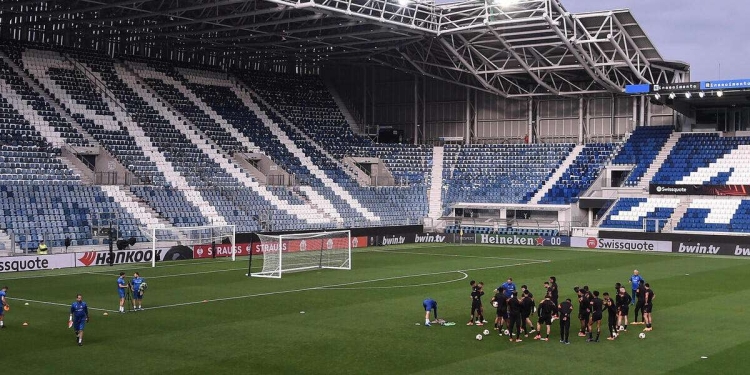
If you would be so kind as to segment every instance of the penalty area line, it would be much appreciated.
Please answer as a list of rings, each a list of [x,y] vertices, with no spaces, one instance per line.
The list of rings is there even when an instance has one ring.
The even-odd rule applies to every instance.
[[[267,292],[238,296],[210,299],[199,301],[195,301],[165,305],[144,308],[144,310],[150,310],[170,308],[196,305],[211,302],[218,302],[254,298],[258,297],[278,295],[317,290],[334,290],[353,285],[357,285],[376,282],[437,275],[453,273],[460,273],[465,274],[471,271],[475,271],[504,268],[528,265],[547,263],[552,262],[549,260],[536,260],[533,261],[491,266],[445,271],[415,274],[389,277],[366,280],[326,285],[312,287],[278,291]],[[462,279],[451,280],[450,282],[454,282],[462,280]],[[436,283],[430,283],[427,285],[433,285]]]

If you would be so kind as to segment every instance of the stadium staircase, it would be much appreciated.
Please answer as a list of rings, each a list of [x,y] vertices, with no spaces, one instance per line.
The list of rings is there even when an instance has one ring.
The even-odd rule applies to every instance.
[[[169,226],[167,222],[159,218],[159,215],[151,209],[148,205],[137,199],[131,192],[124,190],[120,187],[115,185],[101,186],[102,190],[129,213],[138,221],[139,225],[149,230],[143,236],[148,237],[147,233],[151,234],[149,229],[162,228]]]
[[[678,142],[683,133],[679,132],[673,132],[668,139],[644,174],[639,182],[638,187],[645,189],[649,189],[649,184],[671,152],[674,147]]]
[[[691,202],[689,198],[685,197],[681,197],[681,201],[679,205],[675,208],[673,213],[662,230],[664,232],[672,232],[676,229],[678,224],[686,214]]]
[[[557,169],[552,175],[529,201],[530,204],[539,204],[539,202],[562,177],[567,170],[573,163],[585,147],[585,145],[576,145],[561,164],[557,168]]]
[[[357,134],[363,134],[363,130],[361,124],[357,122],[344,101],[336,89],[334,84],[328,79],[323,79],[326,86],[337,106],[339,110],[343,115],[346,121],[350,126],[353,132]]]
[[[299,159],[303,166],[307,168],[313,176],[320,180],[338,196],[346,202],[351,207],[363,216],[369,221],[379,221],[379,218],[362,205],[347,191],[329,177],[292,141],[286,133],[266,115],[254,101],[249,92],[238,86],[235,86],[230,89],[243,103],[247,107],[256,115],[271,132],[293,155]]]
[[[433,159],[432,159],[430,187],[428,191],[429,207],[428,216],[434,222],[442,216],[442,199],[443,171],[444,151],[442,146],[435,146],[433,149]]]

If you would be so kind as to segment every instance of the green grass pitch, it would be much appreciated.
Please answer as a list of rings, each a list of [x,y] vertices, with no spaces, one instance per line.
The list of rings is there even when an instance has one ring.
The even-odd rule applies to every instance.
[[[747,354],[750,349],[750,329],[746,328],[750,310],[750,260],[704,256],[681,256],[666,254],[578,251],[567,249],[440,245],[411,245],[354,252],[352,271],[321,270],[287,274],[281,279],[245,278],[247,261],[209,260],[164,263],[154,268],[132,265],[0,275],[0,285],[8,285],[11,310],[6,315],[6,328],[0,331],[1,374],[239,374],[374,374],[549,373],[707,374],[748,373]],[[549,343],[528,339],[515,344],[496,335],[491,326],[466,327],[469,311],[469,279],[484,281],[490,291],[510,276],[540,297],[543,283],[551,274],[558,278],[561,299],[574,297],[573,286],[588,284],[592,289],[611,292],[616,281],[624,283],[636,267],[655,290],[654,328],[643,341],[636,337],[644,326],[633,326],[617,340],[591,344],[576,336],[579,323],[572,322],[571,346],[559,344],[557,321]],[[122,270],[129,274],[139,270],[149,285],[142,312],[117,313],[116,274]],[[67,328],[68,310],[77,292],[82,294],[92,310],[83,347],[76,346],[73,332]],[[441,317],[458,325],[423,327],[422,300],[428,296],[438,300]],[[487,317],[495,318],[489,303],[490,292],[484,298]],[[486,327],[493,333],[478,342],[474,337]]]

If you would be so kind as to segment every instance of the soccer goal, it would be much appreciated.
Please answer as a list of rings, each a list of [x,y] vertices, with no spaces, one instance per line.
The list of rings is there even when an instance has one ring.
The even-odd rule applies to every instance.
[[[235,245],[236,229],[236,225],[210,225],[206,226],[186,227],[173,227],[151,228],[152,254],[151,260],[152,267],[156,267],[157,251],[161,252],[161,260],[170,260],[193,259],[194,251],[197,248],[213,249],[220,248],[229,248],[231,253],[232,260],[236,260],[237,249]]]
[[[259,277],[280,278],[283,273],[313,269],[336,269],[347,270],[351,269],[351,234],[349,230],[322,232],[296,234],[274,235],[258,235],[260,242],[258,247],[263,255],[263,265],[261,271],[253,273],[249,271],[250,276]],[[252,265],[253,255],[250,255],[249,269]]]

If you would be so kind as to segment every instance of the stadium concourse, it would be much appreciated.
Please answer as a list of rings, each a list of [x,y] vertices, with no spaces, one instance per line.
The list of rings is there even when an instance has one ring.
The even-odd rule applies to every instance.
[[[43,240],[52,251],[105,249],[110,241],[149,242],[155,228],[235,225],[237,233],[295,232],[422,225],[425,231],[453,233],[596,236],[601,231],[741,234],[750,232],[750,200],[741,196],[750,182],[748,120],[741,84],[684,82],[690,66],[663,58],[628,10],[572,14],[558,1],[515,0],[487,6],[472,1],[453,4],[375,1],[380,8],[354,1],[313,1],[305,3],[281,1],[218,2],[210,18],[199,0],[176,8],[156,1],[141,1],[133,6],[83,1],[4,3],[0,26],[0,255],[34,252]],[[729,111],[733,121],[694,110],[691,94]]]

